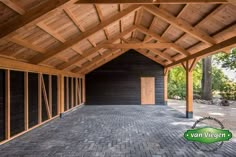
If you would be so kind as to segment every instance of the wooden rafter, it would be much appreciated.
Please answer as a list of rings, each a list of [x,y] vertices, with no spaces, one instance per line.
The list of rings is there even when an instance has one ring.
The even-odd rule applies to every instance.
[[[96,4],[94,5],[97,12],[98,16],[100,20],[100,22],[104,21],[105,19],[102,13],[102,10],[101,10],[99,5]],[[104,30],[107,40],[109,39],[109,34],[107,29],[105,27]]]
[[[64,69],[69,67],[79,62],[85,58],[90,56],[95,53],[99,50],[103,48],[102,45],[104,43],[112,43],[122,37],[131,32],[135,30],[135,27],[134,26],[130,28],[121,33],[114,37],[112,37],[108,40],[105,41],[100,44],[99,44],[95,47],[91,49],[90,49],[82,54],[82,56],[80,55],[78,55],[74,57],[66,63],[62,63],[64,64],[58,66],[57,68],[60,69]]]
[[[206,43],[210,45],[211,45],[215,44],[215,40],[206,33],[200,30],[193,27],[188,23],[185,21],[181,19],[179,19],[175,17],[169,13],[162,9],[155,7],[157,6],[149,5],[143,5],[145,9],[154,15],[171,24],[175,26],[185,32],[191,35],[197,39]]]
[[[136,11],[135,15],[134,24],[136,25],[140,24],[142,17],[143,12],[143,8],[139,9],[141,10]],[[131,38],[136,38],[137,33],[138,32],[134,31],[131,36]]]
[[[45,2],[38,6],[37,6],[30,10],[26,12],[25,13],[24,15],[16,17],[15,19],[8,22],[7,23],[0,26],[0,38],[2,38],[6,36],[20,28],[28,24],[37,23],[38,20],[42,19],[47,16],[46,14],[52,10],[53,10],[71,0],[56,0],[52,2],[51,0],[46,0]]]
[[[191,55],[175,62],[168,65],[166,66],[168,67],[172,67],[181,63],[188,60],[197,58],[200,59],[209,55],[211,55],[215,53],[219,52],[224,49],[227,48],[232,48],[236,46],[236,37],[233,37],[231,38],[219,43],[205,49]]]
[[[25,14],[25,10],[15,3],[10,0],[0,0],[0,2],[4,3],[4,4],[16,12],[21,15]]]
[[[104,0],[79,0],[75,3],[80,4],[84,4],[93,3],[100,4],[113,3],[117,4],[124,3],[124,4],[126,3],[130,4],[133,3],[138,4],[136,3],[143,4],[180,4],[191,3],[195,4],[206,3],[212,4],[223,3],[227,3],[227,0],[140,0],[139,1],[135,0],[114,0],[110,1]],[[234,1],[232,0],[228,0],[229,1]]]
[[[152,29],[157,18],[155,17],[153,17],[153,19],[148,29],[149,30],[151,30]],[[148,34],[145,34],[145,37],[143,41],[144,43],[150,41],[150,40],[151,36],[150,38]]]
[[[102,22],[98,25],[94,27],[83,33],[77,37],[75,37],[67,41],[62,45],[56,48],[51,51],[44,54],[38,55],[34,57],[30,60],[31,63],[38,64],[50,59],[55,56],[59,54],[66,49],[71,47],[84,39],[86,39],[95,33],[107,26],[118,20],[119,20],[130,13],[139,9],[141,7],[138,5],[134,5],[121,12],[106,20]]]
[[[122,44],[102,44],[102,47],[105,48],[111,48],[120,49],[118,48],[125,49],[133,49],[131,48],[136,49],[141,48],[145,49],[150,48],[167,48],[172,46],[172,43],[153,43],[155,44],[151,43],[131,43],[125,44],[126,43]]]
[[[160,42],[166,42],[164,43],[168,42],[172,42],[170,40],[166,39],[155,33],[150,30],[149,30],[142,26],[138,25],[137,26],[136,25],[137,29],[145,34],[147,34],[151,36]],[[190,55],[190,53],[183,48],[178,45],[173,43],[171,47],[171,48],[180,53],[186,56]]]

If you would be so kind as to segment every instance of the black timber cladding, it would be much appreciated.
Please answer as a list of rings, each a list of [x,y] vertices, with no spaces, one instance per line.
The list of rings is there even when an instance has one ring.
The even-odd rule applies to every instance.
[[[155,104],[160,105],[164,105],[164,83],[163,70],[164,70],[163,66],[159,64],[140,54],[134,50],[131,50],[95,70],[86,75],[86,104],[89,105],[137,105],[141,104],[141,77],[155,77]]]
[[[0,69],[0,141],[4,140],[5,138],[5,70]]]

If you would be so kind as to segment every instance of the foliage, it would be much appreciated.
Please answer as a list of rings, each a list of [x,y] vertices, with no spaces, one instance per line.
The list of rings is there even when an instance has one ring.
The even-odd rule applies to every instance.
[[[215,59],[218,63],[222,65],[222,67],[228,69],[236,71],[236,48],[235,48],[231,51],[232,52],[228,54],[222,53],[218,53],[220,54],[215,55]]]
[[[212,90],[215,91],[223,91],[224,89],[224,88],[229,80],[230,79],[226,76],[225,75],[222,70],[217,68],[213,66],[212,71]]]

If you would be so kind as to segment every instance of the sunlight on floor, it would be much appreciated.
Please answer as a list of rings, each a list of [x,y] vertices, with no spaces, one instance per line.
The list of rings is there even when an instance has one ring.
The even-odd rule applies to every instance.
[[[224,117],[226,115],[222,113],[210,112],[209,115],[213,115],[220,116]]]

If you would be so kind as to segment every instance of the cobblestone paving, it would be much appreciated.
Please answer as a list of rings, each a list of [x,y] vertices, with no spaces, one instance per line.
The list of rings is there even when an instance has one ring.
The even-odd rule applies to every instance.
[[[12,157],[18,156],[35,157],[42,157],[46,156],[55,157],[72,157],[76,156],[81,157],[168,157],[180,157],[207,156],[211,157],[232,156],[236,156],[236,142],[232,141],[224,143],[223,147],[215,152],[203,152],[197,149],[191,142],[187,142],[183,137],[183,133],[194,123],[194,120],[185,119],[183,114],[167,106],[127,106],[85,106],[76,110],[61,118],[56,119],[4,145],[0,146],[0,156],[3,157],[7,156]]]

